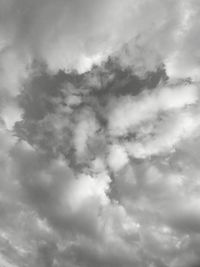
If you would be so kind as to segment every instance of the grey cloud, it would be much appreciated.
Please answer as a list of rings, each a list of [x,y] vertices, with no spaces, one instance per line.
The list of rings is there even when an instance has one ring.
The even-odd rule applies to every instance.
[[[128,0],[123,2],[110,0],[101,2],[88,0],[83,3],[80,1],[66,1],[60,0],[56,2],[44,0],[36,1],[24,1],[20,0],[10,2],[1,1],[1,24],[2,56],[6,61],[2,66],[5,71],[2,77],[7,77],[8,67],[12,67],[12,61],[16,68],[11,68],[17,85],[17,79],[23,77],[22,73],[26,73],[26,67],[31,65],[32,60],[41,60],[45,62],[50,70],[57,71],[60,69],[64,69],[68,70],[74,68],[82,72],[90,69],[93,63],[98,63],[105,59],[111,54],[115,53],[122,65],[131,66],[136,70],[143,73],[154,70],[163,63],[168,54],[177,46],[174,34],[180,30],[182,4],[178,1],[166,1],[162,4],[156,0],[150,2],[146,1],[140,2],[141,1],[132,2]],[[117,51],[131,39],[133,40],[128,47],[130,53],[127,55],[122,51],[117,55]],[[155,24],[155,16],[157,20]]]
[[[132,106],[135,101],[140,101],[142,106],[147,99],[156,98],[157,111],[159,115],[144,122],[139,122],[140,128],[136,129],[138,136],[148,144],[153,140],[157,140],[157,134],[163,133],[169,136],[173,127],[179,127],[171,122],[184,115],[187,110],[195,121],[198,108],[198,98],[197,87],[190,84],[179,82],[173,86],[165,79],[161,81],[157,88],[145,89],[143,86],[136,96],[128,91],[120,94],[113,89],[118,80],[117,71],[108,68],[107,72],[114,75],[104,88],[92,85],[88,86],[89,75],[97,75],[106,69],[105,65],[96,69],[96,73],[88,73],[80,75],[76,73],[68,74],[61,72],[53,77],[48,74],[37,75],[28,83],[19,98],[23,110],[22,121],[16,124],[15,133],[23,141],[13,148],[11,153],[17,179],[21,184],[24,202],[37,212],[42,219],[46,219],[55,235],[61,240],[56,242],[56,246],[63,246],[62,252],[55,248],[55,255],[50,264],[66,261],[73,266],[79,265],[88,266],[131,266],[135,264],[139,266],[173,266],[176,258],[180,258],[184,250],[183,246],[185,235],[198,232],[197,219],[195,211],[191,214],[192,206],[188,205],[185,212],[181,203],[187,203],[187,188],[191,193],[191,197],[188,202],[197,203],[198,197],[193,192],[195,181],[190,179],[191,165],[181,171],[176,165],[185,160],[183,153],[178,154],[179,148],[193,154],[189,139],[177,145],[177,151],[172,152],[167,150],[160,156],[159,152],[152,158],[135,159],[128,153],[123,143],[127,140],[135,142],[135,136],[112,136],[108,127],[108,118],[115,108],[111,103],[118,101],[119,107],[124,108],[122,99],[129,100]],[[127,84],[126,80],[136,79],[124,69],[125,85],[122,78],[120,88],[121,93]],[[42,253],[37,260],[45,266],[44,257]],[[176,202],[176,208],[173,213],[171,206]],[[154,132],[154,136],[149,138],[149,130]],[[155,132],[151,129],[151,124],[157,127]],[[159,121],[161,111],[164,121]],[[194,134],[199,135],[197,127]],[[183,210],[182,214],[178,213],[179,209]],[[165,127],[170,128],[167,133]],[[190,182],[191,188],[186,185]],[[120,155],[120,165],[118,162]]]
[[[199,266],[199,207],[200,203],[199,162],[199,90],[198,77],[198,41],[193,40],[199,33],[198,24],[199,9],[197,1],[129,1],[85,1],[9,0],[0,2],[0,92],[1,96],[0,111],[2,122],[0,129],[0,187],[1,212],[0,229],[2,262],[15,262],[17,266],[62,267],[92,266],[103,267],[117,266],[160,267]]]

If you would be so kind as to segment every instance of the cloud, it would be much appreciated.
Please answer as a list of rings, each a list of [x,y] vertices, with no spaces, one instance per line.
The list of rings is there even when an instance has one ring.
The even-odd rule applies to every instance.
[[[166,88],[159,88],[151,92],[147,91],[135,97],[125,96],[126,97],[116,98],[111,101],[109,110],[110,110],[108,119],[110,132],[113,136],[127,135],[129,131],[133,128],[141,124],[142,122],[155,119],[159,113],[178,109],[191,104],[195,103],[198,99],[198,90],[196,86],[192,85],[186,85],[180,86],[180,85],[174,88],[172,87]]]
[[[134,142],[126,142],[126,148],[129,154],[136,157],[141,158],[162,153],[162,152],[171,151],[183,140],[191,136],[198,127],[198,118],[195,118],[190,114],[182,112],[181,114],[176,114],[172,113],[168,118],[164,118],[162,122],[158,122],[158,126],[149,126],[150,129],[146,129],[142,130],[141,136]],[[170,124],[170,129],[169,127]]]
[[[154,88],[147,89],[144,84],[136,93],[133,81],[137,80],[131,72],[123,71],[119,94],[110,86],[94,88],[88,81],[90,75],[100,76],[105,70],[112,75],[111,84],[115,86],[118,80],[118,64],[115,70],[113,62],[112,69],[107,69],[105,64],[95,69],[96,73],[83,74],[59,72],[53,76],[44,72],[35,75],[27,84],[19,99],[19,103],[23,111],[20,122],[16,124],[15,133],[21,141],[11,146],[11,155],[13,170],[13,175],[21,186],[21,201],[33,210],[41,221],[46,222],[44,240],[47,253],[42,254],[39,244],[36,245],[33,262],[38,262],[42,265],[47,262],[63,264],[67,262],[70,266],[133,266],[173,266],[184,252],[198,254],[193,247],[185,246],[186,238],[193,242],[193,235],[198,232],[198,213],[193,206],[199,201],[197,178],[199,174],[198,165],[198,147],[196,140],[199,135],[199,100],[198,85],[190,82],[164,80]],[[48,238],[52,239],[55,246],[52,259],[48,243]],[[131,80],[134,92],[128,90],[122,93],[127,84],[127,80]],[[37,226],[35,231],[41,233]]]
[[[55,72],[60,69],[64,69],[68,70],[74,68],[81,72],[83,72],[90,69],[93,63],[98,63],[107,58],[107,56],[118,51],[122,46],[132,40],[129,46],[130,56],[126,56],[126,53],[120,52],[119,58],[122,65],[135,65],[136,70],[151,70],[155,69],[157,65],[164,62],[170,53],[176,49],[177,43],[175,36],[182,28],[181,22],[183,19],[186,7],[179,1],[165,1],[163,4],[156,0],[150,2],[146,1],[137,1],[133,2],[129,0],[123,2],[110,0],[101,2],[88,0],[83,2],[78,0],[74,2],[59,0],[56,4],[52,1],[45,0],[32,2],[19,0],[15,1],[8,1],[10,2],[1,1],[1,40],[2,51],[8,48],[10,51],[7,57],[13,56],[19,58],[17,62],[15,70],[19,70],[21,64],[30,64],[31,60],[43,60],[47,65],[49,69]],[[144,52],[142,57],[140,56],[142,51]]]
[[[114,171],[118,171],[125,166],[128,162],[129,161],[128,156],[124,148],[121,146],[114,144],[116,145],[114,145],[110,147],[110,151],[108,157],[108,164],[110,168]]]
[[[38,0],[9,0],[0,2],[0,174],[0,252],[0,262],[6,266],[68,266],[72,267],[83,266],[116,266],[160,267],[199,266],[199,195],[200,191],[199,174],[199,91],[198,74],[199,66],[198,32],[199,5],[197,0],[184,1],[160,0],[125,1],[111,0],[107,1],[81,0],[68,1]]]
[[[117,58],[122,67],[131,67],[136,73],[144,75],[148,71],[153,71],[161,64],[166,64],[169,77],[190,77],[198,79],[198,39],[196,39],[199,30],[198,23],[199,10],[197,1],[193,0],[187,1],[174,1],[168,0],[162,3],[158,0],[146,1],[133,1],[127,0],[123,2],[110,0],[101,2],[88,0],[84,1],[77,0],[73,2],[60,0],[56,2],[47,0],[37,1],[9,0],[1,2],[0,56],[1,60],[1,87],[6,88],[13,94],[19,92],[21,86],[20,82],[27,78],[35,61],[44,62],[49,70],[55,73],[60,69],[70,70],[75,69],[81,72],[90,71],[92,64],[99,64],[111,55]]]
[[[74,133],[74,145],[78,157],[84,154],[87,144],[89,138],[94,138],[94,137],[96,133],[99,129],[99,127],[95,117],[92,113],[92,111],[84,109],[80,116],[77,120],[78,120],[77,125],[75,128]]]

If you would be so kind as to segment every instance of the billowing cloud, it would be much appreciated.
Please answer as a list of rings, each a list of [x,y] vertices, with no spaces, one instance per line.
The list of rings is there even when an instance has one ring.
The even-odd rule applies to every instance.
[[[199,52],[199,4],[197,0],[136,1],[58,0],[0,0],[0,265],[11,267],[27,266],[50,267],[109,267],[192,267],[200,265],[200,211],[200,184],[199,179],[200,137]]]
[[[22,120],[15,125],[15,132],[21,141],[12,147],[10,154],[13,164],[14,177],[20,184],[22,201],[35,212],[39,219],[47,223],[42,227],[47,233],[42,239],[49,254],[48,236],[55,245],[52,264],[66,264],[73,266],[133,266],[176,266],[184,260],[184,252],[191,256],[191,264],[199,259],[193,244],[195,235],[199,233],[198,220],[199,187],[197,178],[199,174],[198,163],[198,146],[193,139],[199,139],[199,100],[198,85],[189,82],[161,80],[157,87],[149,89],[142,86],[137,94],[131,90],[126,91],[127,84],[122,81],[136,78],[124,69],[120,92],[116,92],[112,87],[100,88],[87,83],[91,74],[57,74],[53,76],[43,73],[35,76],[27,84],[19,99],[23,111]],[[117,70],[109,69],[113,85],[117,79]],[[40,263],[45,256],[36,250],[34,255]],[[103,66],[95,71],[97,76],[107,68]],[[54,83],[56,91],[43,85]],[[47,256],[49,262],[51,257]]]

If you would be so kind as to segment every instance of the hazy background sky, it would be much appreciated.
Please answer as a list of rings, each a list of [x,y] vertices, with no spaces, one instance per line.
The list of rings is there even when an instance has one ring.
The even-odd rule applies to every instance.
[[[14,0],[0,0],[0,266],[7,267],[200,267],[200,94],[199,90],[200,76],[200,0]]]

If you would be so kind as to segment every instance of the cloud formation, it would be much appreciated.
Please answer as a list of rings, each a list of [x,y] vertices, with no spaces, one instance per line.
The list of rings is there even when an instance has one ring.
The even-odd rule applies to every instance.
[[[84,0],[84,4],[81,0],[71,1],[49,1],[45,0],[35,1],[12,0],[6,1],[2,0],[0,4],[1,10],[1,31],[0,35],[1,65],[1,74],[2,86],[13,87],[19,87],[19,81],[25,77],[33,61],[42,60],[53,73],[63,68],[67,71],[74,69],[83,72],[90,69],[93,63],[98,63],[106,59],[108,55],[112,54],[116,55],[123,66],[131,66],[136,72],[144,74],[147,70],[155,70],[158,64],[166,63],[168,73],[173,76],[191,76],[197,79],[198,67],[198,33],[199,29],[198,24],[199,7],[197,0],[183,1],[178,0],[161,2],[157,0],[147,1],[134,1],[126,0],[122,2],[117,0],[99,1]],[[12,79],[7,78],[12,74]]]
[[[0,264],[7,267],[27,266],[32,267],[91,267],[192,267],[200,265],[200,211],[199,155],[200,147],[199,138],[200,134],[199,55],[199,4],[197,0],[182,1],[136,0],[111,0],[107,1],[87,0],[59,1],[47,0],[0,0],[0,183]]]

